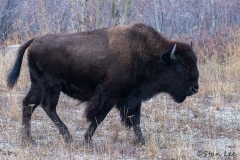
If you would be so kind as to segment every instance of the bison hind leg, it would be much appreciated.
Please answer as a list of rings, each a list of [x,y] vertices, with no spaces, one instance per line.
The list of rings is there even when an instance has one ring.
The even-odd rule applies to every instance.
[[[40,104],[42,96],[42,91],[40,87],[37,83],[32,83],[29,91],[25,98],[23,99],[22,106],[22,126],[23,124],[22,133],[22,138],[23,144],[28,144],[33,142],[32,138],[30,134],[31,128],[31,118],[32,114],[38,105]]]
[[[72,142],[72,137],[67,127],[62,121],[58,115],[56,111],[56,108],[61,90],[62,90],[62,87],[57,85],[55,86],[51,86],[46,83],[48,82],[45,82],[45,85],[43,89],[43,95],[41,103],[41,105],[43,109],[46,113],[50,119],[51,119],[58,129],[60,133],[63,137],[66,143],[68,143]]]

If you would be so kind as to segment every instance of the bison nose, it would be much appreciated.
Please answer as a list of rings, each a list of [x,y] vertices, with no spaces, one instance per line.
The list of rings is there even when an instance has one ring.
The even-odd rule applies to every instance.
[[[198,85],[192,88],[192,93],[195,94],[198,92],[199,86]]]

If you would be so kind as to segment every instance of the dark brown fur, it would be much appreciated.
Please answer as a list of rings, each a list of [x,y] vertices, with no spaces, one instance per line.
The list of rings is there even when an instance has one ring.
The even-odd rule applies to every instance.
[[[56,112],[56,107],[60,92],[63,92],[73,98],[83,101],[87,101],[87,105],[85,113],[87,118],[91,123],[85,135],[85,142],[90,142],[92,136],[96,129],[98,124],[102,122],[108,113],[115,105],[120,110],[120,114],[122,121],[126,126],[134,128],[134,132],[138,141],[144,144],[144,140],[140,126],[140,118],[141,102],[150,98],[159,93],[164,92],[168,93],[179,103],[185,100],[186,96],[190,96],[196,92],[198,88],[198,81],[199,73],[197,67],[197,59],[191,47],[187,44],[168,40],[161,35],[153,28],[144,24],[137,24],[126,26],[119,26],[86,32],[67,34],[54,34],[37,37],[27,42],[21,46],[18,53],[18,57],[14,66],[8,77],[8,87],[12,88],[16,82],[19,75],[24,52],[28,47],[28,63],[31,80],[31,89],[23,101],[23,128],[24,137],[30,139],[30,122],[32,113],[36,107],[40,104],[55,124],[67,142],[71,140],[71,136],[65,124],[61,121]],[[175,54],[176,60],[171,60],[170,55],[175,43],[177,47]]]

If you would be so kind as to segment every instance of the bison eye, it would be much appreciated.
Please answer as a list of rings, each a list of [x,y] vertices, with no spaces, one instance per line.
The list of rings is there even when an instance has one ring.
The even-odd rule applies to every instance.
[[[182,73],[185,69],[185,67],[181,65],[177,65],[176,70],[177,72]]]

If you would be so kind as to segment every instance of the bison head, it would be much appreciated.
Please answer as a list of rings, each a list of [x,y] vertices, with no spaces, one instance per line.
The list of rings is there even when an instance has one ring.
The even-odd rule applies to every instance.
[[[180,43],[172,45],[173,47],[174,48],[163,53],[161,58],[164,65],[163,66],[164,70],[162,70],[163,74],[161,75],[163,84],[162,88],[164,92],[166,92],[170,94],[176,102],[180,103],[184,101],[188,95],[189,96],[190,96],[198,92],[199,86],[198,87],[199,72],[197,66],[197,58],[194,52],[193,51],[191,46],[184,44]]]

